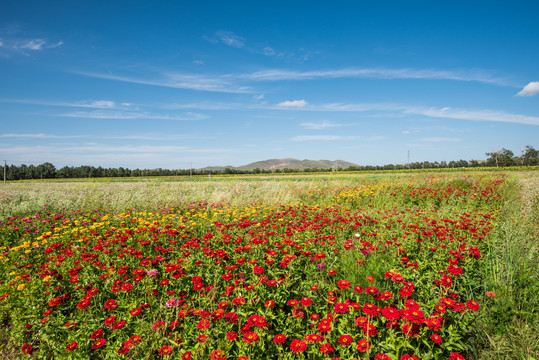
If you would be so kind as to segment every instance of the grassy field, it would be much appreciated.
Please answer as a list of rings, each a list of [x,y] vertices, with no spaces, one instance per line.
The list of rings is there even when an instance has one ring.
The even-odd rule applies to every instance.
[[[1,358],[159,358],[263,359],[276,353],[285,358],[317,358],[436,359],[539,359],[539,171],[480,171],[457,170],[445,172],[419,172],[225,177],[168,179],[145,179],[9,182],[0,186],[0,252],[5,251],[0,259],[0,314],[4,333],[0,341]],[[220,309],[240,315],[239,325],[226,322],[214,314]],[[122,272],[124,281],[135,284],[134,291],[114,290]],[[189,294],[177,308],[168,304],[180,293]],[[110,327],[102,324],[113,312],[119,322]],[[102,307],[110,299],[120,305],[110,312]],[[44,275],[35,268],[47,269],[54,266],[58,274]],[[201,293],[190,288],[199,281],[207,287]],[[207,325],[199,311],[214,313]],[[99,327],[105,331],[103,337],[90,338]],[[122,239],[121,247],[102,249]],[[278,285],[270,289],[265,285],[274,278]],[[63,290],[43,292],[43,285]],[[104,271],[95,273],[96,258]],[[142,265],[141,256],[156,262]],[[141,316],[128,315],[135,309],[143,311]],[[294,304],[295,298],[313,305]],[[231,333],[240,336],[235,340],[224,336]],[[406,279],[405,283],[394,280],[396,275]],[[145,275],[154,269],[159,276]],[[73,270],[74,260],[82,269]],[[219,306],[222,299],[229,308]],[[163,322],[164,330],[155,330]],[[323,254],[323,261],[313,254]],[[262,306],[273,300],[275,305]]]

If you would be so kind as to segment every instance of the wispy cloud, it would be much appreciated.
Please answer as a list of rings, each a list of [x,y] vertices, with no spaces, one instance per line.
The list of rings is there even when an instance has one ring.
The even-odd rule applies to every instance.
[[[349,136],[327,135],[300,135],[292,138],[290,139],[293,141],[326,141],[347,140],[353,140],[358,138],[360,137],[354,136]]]
[[[309,71],[298,71],[282,69],[272,69],[239,75],[238,77],[248,80],[255,81],[271,81],[294,80],[326,79],[345,78],[367,78],[390,79],[422,79],[445,80],[472,81],[500,85],[508,85],[505,79],[494,77],[483,71],[459,70],[415,69],[404,68],[402,69],[377,68],[347,68],[345,69],[319,70]]]
[[[220,42],[224,44],[232,47],[241,48],[245,46],[245,39],[242,37],[237,35],[230,31],[221,30],[216,32],[216,36]]]
[[[462,139],[460,138],[454,138],[436,137],[427,137],[429,138],[425,138],[419,139],[419,141],[426,142],[455,142],[462,141]]]
[[[539,93],[539,82],[535,82],[531,81],[533,82],[528,83],[523,89],[516,94],[516,96],[531,96],[535,95]]]
[[[159,114],[144,112],[115,111],[103,110],[97,110],[95,111],[81,111],[62,114],[60,116],[75,118],[107,119],[116,119],[120,120],[127,119],[142,119],[165,120],[190,121],[206,119],[208,116],[202,114],[187,112],[179,115]]]
[[[394,103],[382,103],[364,104],[360,103],[356,104],[345,104],[334,103],[330,104],[324,104],[318,105],[310,104],[309,106],[299,107],[290,106],[286,109],[293,110],[316,111],[323,111],[364,112],[375,111],[393,113],[420,115],[435,118],[442,118],[477,121],[488,121],[525,124],[530,125],[539,125],[539,117],[535,116],[522,115],[487,109],[479,110],[474,110],[446,107],[436,108],[438,107],[419,107]]]
[[[6,51],[14,51],[22,53],[27,53],[27,51],[37,52],[42,50],[56,48],[61,46],[65,43],[62,41],[57,41],[52,43],[48,40],[40,38],[26,39],[0,38],[0,47]]]
[[[307,129],[320,130],[328,128],[339,127],[344,126],[341,124],[337,124],[326,121],[321,121],[323,122],[315,123],[310,123],[312,122],[305,123],[301,123],[300,126],[305,128]]]
[[[307,104],[307,102],[306,101],[302,99],[303,100],[295,100],[289,101],[289,100],[281,102],[282,103],[277,104],[278,107],[287,108],[302,108],[306,106]]]
[[[90,72],[85,72],[73,71],[77,74],[97,78],[147,85],[174,88],[213,92],[236,93],[249,93],[253,91],[247,86],[238,85],[229,78],[222,76],[206,76],[200,75],[169,72],[158,74],[151,79],[134,76],[115,75],[109,74]]]
[[[202,137],[190,134],[180,135],[168,135],[164,134],[156,135],[150,135],[146,134],[142,135],[137,134],[131,135],[100,135],[92,134],[64,135],[60,135],[40,133],[23,133],[19,134],[13,133],[7,133],[5,134],[0,134],[0,138],[30,139],[70,139],[77,138],[113,140],[129,140],[152,141],[161,141],[185,139],[202,138]]]
[[[49,106],[62,107],[69,107],[92,108],[98,108],[107,109],[116,108],[117,106],[114,101],[106,100],[88,100],[76,102],[66,102],[50,101],[34,99],[0,99],[0,102],[15,103]],[[128,108],[131,104],[127,103],[122,103],[120,106]]]
[[[531,125],[539,125],[539,117],[509,113],[501,111],[489,110],[474,110],[446,108],[434,108],[412,107],[403,107],[401,112],[409,114],[414,114],[437,118],[445,118],[476,121],[489,121],[511,123],[517,123]]]
[[[89,136],[81,135],[56,135],[40,133],[32,134],[31,133],[21,134],[7,133],[9,134],[0,134],[0,138],[21,138],[42,139],[59,139],[80,138],[84,138]]]

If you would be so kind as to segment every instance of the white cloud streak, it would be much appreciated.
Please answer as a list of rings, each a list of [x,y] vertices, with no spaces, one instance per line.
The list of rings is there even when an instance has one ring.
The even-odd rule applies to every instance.
[[[62,114],[60,116],[75,118],[107,119],[116,119],[120,120],[127,119],[143,119],[162,120],[185,121],[194,121],[208,118],[208,116],[201,114],[188,112],[178,115],[156,114],[145,112],[114,111],[105,110],[98,110],[94,111],[81,111]]]
[[[323,121],[319,123],[301,123],[300,126],[305,128],[307,129],[318,130],[322,130],[327,128],[340,127],[344,125],[340,124],[337,124],[326,121]]]
[[[282,103],[277,104],[278,107],[287,108],[304,108],[307,104],[307,102],[306,101],[302,99],[303,100],[295,100],[289,101],[289,100],[281,102]]]
[[[353,140],[358,138],[360,137],[354,136],[348,136],[326,135],[300,135],[292,138],[290,139],[293,141],[327,141],[348,140]]]
[[[212,77],[199,75],[178,73],[169,72],[159,75],[155,78],[151,79],[145,79],[136,77],[86,72],[74,72],[74,73],[85,76],[110,80],[154,86],[193,90],[214,92],[235,93],[250,93],[253,91],[247,86],[243,86],[236,84],[228,78],[224,76],[216,76]]]
[[[516,96],[520,96],[524,97],[533,96],[539,93],[539,82],[534,81],[536,82],[531,82],[526,85],[523,89],[516,94]]]
[[[215,34],[220,41],[224,44],[232,47],[239,48],[243,48],[245,45],[245,39],[237,35],[230,31],[228,31],[220,30]]]
[[[118,107],[114,101],[106,100],[89,100],[77,102],[60,102],[40,100],[30,99],[0,99],[0,102],[15,103],[47,106],[66,107],[92,108],[109,109]],[[122,103],[122,107],[129,107],[131,104],[126,103]]]
[[[472,81],[500,85],[507,85],[505,80],[500,78],[495,78],[481,71],[455,71],[431,69],[410,69],[406,68],[402,69],[374,68],[347,68],[343,69],[304,71],[297,71],[282,69],[273,69],[238,75],[238,78],[254,81],[272,81],[295,80],[329,79],[342,78],[365,78],[388,79],[422,79],[445,80]]]

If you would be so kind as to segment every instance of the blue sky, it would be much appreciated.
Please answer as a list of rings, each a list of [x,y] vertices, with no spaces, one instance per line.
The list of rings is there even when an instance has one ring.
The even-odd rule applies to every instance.
[[[518,156],[525,145],[539,146],[539,1],[457,1],[447,2],[425,1],[266,1],[0,1],[0,158],[16,165],[52,162],[56,167],[85,165],[137,168],[199,168],[212,165],[243,165],[254,161],[277,158],[345,160],[362,165],[400,164],[409,161],[439,161],[485,159],[485,153],[507,147]]]

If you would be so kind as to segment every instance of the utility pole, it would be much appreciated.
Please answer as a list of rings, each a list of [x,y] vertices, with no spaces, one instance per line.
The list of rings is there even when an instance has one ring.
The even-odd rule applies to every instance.
[[[4,185],[6,181],[6,170],[7,164],[5,159],[4,162]]]

